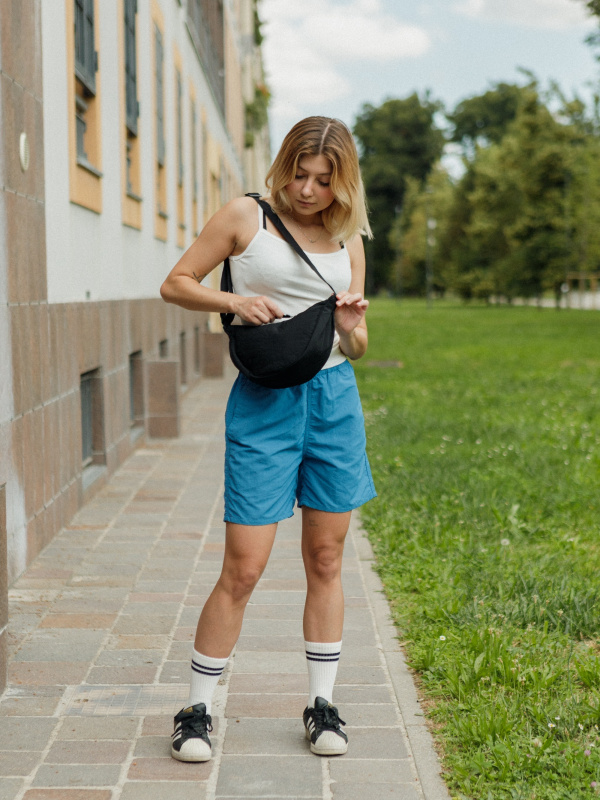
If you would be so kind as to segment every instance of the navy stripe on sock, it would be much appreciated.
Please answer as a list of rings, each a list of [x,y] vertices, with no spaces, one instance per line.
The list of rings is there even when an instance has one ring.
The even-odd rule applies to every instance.
[[[321,656],[317,657],[313,656],[309,656],[307,653],[307,660],[319,662],[336,662],[340,661],[339,656],[335,657]]]
[[[223,672],[224,668],[216,668],[206,667],[197,663],[192,660],[191,669],[199,673],[211,676],[220,676]]]

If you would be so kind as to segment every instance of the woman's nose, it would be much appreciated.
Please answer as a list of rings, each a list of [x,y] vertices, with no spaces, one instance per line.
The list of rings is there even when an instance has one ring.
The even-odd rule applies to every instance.
[[[312,181],[309,179],[307,179],[302,188],[302,194],[305,196],[310,196],[312,193]]]

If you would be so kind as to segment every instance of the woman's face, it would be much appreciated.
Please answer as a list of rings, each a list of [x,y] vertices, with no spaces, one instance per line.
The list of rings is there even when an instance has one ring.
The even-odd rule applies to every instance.
[[[294,212],[305,216],[317,214],[327,208],[334,201],[334,195],[330,188],[330,184],[332,172],[332,165],[328,158],[322,155],[303,155],[299,161],[296,176],[285,188]]]

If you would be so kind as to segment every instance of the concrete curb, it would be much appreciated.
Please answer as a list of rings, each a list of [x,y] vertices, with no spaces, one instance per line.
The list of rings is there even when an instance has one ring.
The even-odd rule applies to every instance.
[[[374,570],[374,554],[366,533],[362,528],[356,514],[352,519],[350,530],[358,555],[360,567],[369,595],[377,629],[383,648],[383,652],[406,731],[420,783],[425,800],[452,800],[441,774],[441,767],[419,703],[418,695],[393,623],[381,580]]]

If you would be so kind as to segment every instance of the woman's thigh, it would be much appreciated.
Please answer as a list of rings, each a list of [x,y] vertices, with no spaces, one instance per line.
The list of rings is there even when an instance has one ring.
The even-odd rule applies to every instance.
[[[271,552],[277,529],[277,524],[273,524],[261,526],[251,526],[232,523],[226,523],[225,549],[222,572],[222,576],[249,582],[257,581],[265,568]]]

